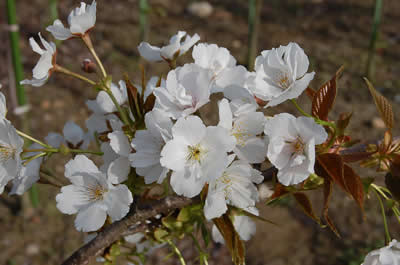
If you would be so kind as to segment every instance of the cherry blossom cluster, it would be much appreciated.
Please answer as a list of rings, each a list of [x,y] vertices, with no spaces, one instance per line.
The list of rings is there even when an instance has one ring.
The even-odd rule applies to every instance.
[[[143,42],[138,45],[139,54],[149,62],[163,62],[169,64],[170,69],[165,78],[153,75],[146,83],[132,84],[128,79],[113,83],[95,52],[89,34],[96,22],[96,1],[88,5],[84,3],[69,14],[67,28],[59,19],[46,29],[58,40],[81,38],[93,55],[103,75],[102,79],[97,82],[61,67],[56,61],[57,48],[53,42],[47,42],[39,32],[42,48],[32,37],[29,41],[33,51],[39,54],[40,58],[33,70],[33,79],[20,82],[41,87],[53,73],[58,72],[83,80],[99,90],[97,97],[86,102],[88,108],[92,113],[86,121],[87,132],[70,120],[66,123],[62,134],[51,132],[42,142],[17,131],[5,117],[6,111],[5,98],[1,93],[0,148],[0,189],[1,193],[9,181],[13,181],[12,193],[21,195],[40,179],[43,164],[54,152],[73,156],[65,166],[65,176],[72,184],[62,187],[56,197],[57,207],[64,214],[76,214],[75,226],[78,231],[94,232],[111,223],[122,219],[128,213],[134,202],[134,195],[141,195],[136,188],[139,182],[150,189],[156,185],[163,184],[170,187],[172,193],[190,198],[201,196],[204,218],[209,221],[229,213],[235,228],[242,240],[248,240],[255,231],[255,225],[249,216],[258,216],[256,204],[259,200],[258,184],[263,183],[264,177],[258,169],[261,163],[270,163],[278,170],[277,179],[284,187],[301,183],[314,173],[317,148],[329,139],[326,129],[311,116],[296,117],[288,113],[282,113],[272,116],[264,115],[268,109],[288,101],[293,101],[305,91],[315,74],[309,71],[309,59],[297,42],[264,51],[256,58],[254,71],[249,71],[238,63],[228,50],[215,44],[201,43],[199,35],[190,35],[182,31],[171,37],[167,45],[159,47]],[[208,124],[202,116],[202,108],[211,103],[211,94],[219,94],[218,104],[218,124]],[[364,264],[390,264],[370,260],[384,259],[390,254],[383,254],[398,245],[394,242],[384,249],[370,254]],[[177,65],[178,58],[191,50],[193,62]],[[225,241],[215,225],[211,232],[216,243]],[[27,149],[23,149],[23,136],[36,142]],[[99,155],[102,159],[102,165],[96,165],[89,155]],[[138,243],[145,236],[137,234],[134,241]]]

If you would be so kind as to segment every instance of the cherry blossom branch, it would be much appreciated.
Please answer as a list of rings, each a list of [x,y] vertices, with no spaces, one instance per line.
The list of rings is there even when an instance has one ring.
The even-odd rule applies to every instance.
[[[147,225],[140,223],[159,214],[165,214],[175,209],[179,209],[200,201],[200,197],[188,198],[177,196],[170,196],[161,200],[143,206],[139,209],[132,208],[126,217],[114,223],[107,227],[92,240],[72,254],[69,258],[62,263],[62,265],[81,265],[88,264],[90,258],[101,254],[103,250],[117,240],[123,235],[131,234],[146,230]],[[380,141],[376,141],[365,144],[360,144],[346,149],[341,152],[346,155],[358,154],[366,151],[368,144],[373,143],[378,144]],[[275,167],[271,167],[261,172],[265,180],[269,180],[277,173],[277,169]]]

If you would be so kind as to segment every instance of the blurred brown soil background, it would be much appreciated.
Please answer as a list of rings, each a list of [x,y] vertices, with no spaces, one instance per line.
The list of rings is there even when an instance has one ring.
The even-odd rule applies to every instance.
[[[339,94],[331,118],[336,119],[340,113],[354,111],[349,130],[354,139],[368,140],[377,139],[383,135],[384,129],[369,93],[361,78],[364,74],[374,6],[374,0],[265,0],[262,8],[259,41],[259,51],[296,41],[304,49],[310,60],[310,68],[317,73],[310,86],[316,88],[329,79],[341,65],[345,65],[345,71],[339,83]],[[353,200],[336,188],[330,208],[330,214],[342,236],[338,239],[330,230],[321,228],[303,214],[292,200],[273,207],[260,205],[261,216],[279,223],[279,227],[257,222],[257,234],[247,244],[247,265],[321,265],[354,264],[371,246],[382,243],[384,233],[382,220],[376,199],[372,196],[365,202],[365,219]],[[63,215],[55,207],[56,188],[42,185],[40,189],[40,206],[35,209],[31,207],[27,195],[20,200],[4,193],[0,197],[0,264],[59,264],[76,249],[82,245],[84,234],[76,231],[73,225],[74,216]],[[198,32],[202,42],[213,43],[228,48],[241,64],[246,64],[247,44],[247,0],[209,0],[213,10],[207,17],[200,17],[186,9],[194,1],[176,0],[148,0],[151,6],[149,42],[160,46],[179,30],[185,30],[191,35]],[[136,48],[139,43],[138,0],[98,0],[97,23],[91,35],[97,51],[115,82],[126,72],[134,80],[139,80],[141,62]],[[64,76],[53,75],[47,84],[40,88],[26,87],[31,107],[31,131],[35,137],[42,139],[51,131],[61,132],[65,122],[70,119],[83,126],[85,118],[90,114],[84,103],[89,98],[94,98],[96,93],[79,81]],[[392,102],[396,120],[399,121],[400,98],[400,0],[385,0],[384,13],[375,62],[376,69],[373,81],[378,90]],[[21,35],[20,44],[26,76],[30,78],[32,69],[38,59],[29,46],[28,39],[41,31],[48,40],[52,37],[44,30],[49,21],[48,0],[17,0],[17,9]],[[5,1],[0,1],[0,80],[10,108],[13,104],[10,95],[8,35],[6,29]],[[61,65],[80,72],[80,63],[91,56],[81,42],[76,39],[62,43],[58,50],[57,62]],[[210,264],[231,264],[229,254],[224,246],[210,246]],[[183,240],[178,245],[189,264],[198,264],[194,247],[190,240]],[[179,264],[174,258],[162,260],[169,253],[167,248],[155,252],[146,264]],[[59,16],[64,21],[73,7],[79,5],[79,1],[59,1]],[[148,75],[166,73],[167,67],[162,64],[145,64]],[[393,216],[389,216],[390,228],[393,237],[400,239],[400,226]],[[285,110],[299,115],[288,102],[277,108],[265,111],[268,116]],[[322,191],[317,191],[310,194],[317,213],[321,211]],[[63,175],[63,159],[57,159],[52,166],[59,175]],[[215,108],[211,107],[202,110],[212,121],[216,122]],[[363,177],[377,176],[383,184],[383,176],[368,170],[361,170]],[[303,94],[299,100],[304,108],[309,109],[308,99]],[[11,118],[18,128],[20,121],[10,112]],[[396,122],[394,134],[400,135],[399,127]]]

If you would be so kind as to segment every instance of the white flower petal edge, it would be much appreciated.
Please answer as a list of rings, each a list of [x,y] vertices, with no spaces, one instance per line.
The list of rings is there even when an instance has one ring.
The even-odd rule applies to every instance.
[[[135,137],[132,141],[131,145],[136,151],[136,153],[130,154],[129,157],[132,167],[135,167],[137,173],[145,178],[145,183],[148,184],[155,182],[161,183],[165,178],[169,170],[161,166],[160,159],[161,151],[166,142],[172,138],[172,133],[171,131],[173,124],[170,118],[161,111],[156,109],[154,109],[145,115],[145,122],[147,130],[137,131]]]
[[[156,98],[155,108],[166,112],[171,118],[176,119],[192,114],[205,104],[209,102],[210,92],[210,85],[211,79],[208,71],[194,64],[187,64],[169,72],[167,78],[165,87],[159,87],[154,89],[154,94]]]
[[[58,40],[65,40],[74,37],[80,37],[84,35],[94,27],[96,20],[96,8],[97,4],[95,0],[94,0],[91,5],[88,5],[82,1],[80,6],[71,11],[68,18],[69,29],[64,27],[63,23],[58,19],[54,21],[53,25],[48,26],[46,29],[48,31]]]
[[[268,137],[269,142],[268,147],[267,156],[270,161],[278,170],[277,176],[280,183],[287,186],[297,184],[307,179],[310,174],[314,173],[315,155],[315,145],[321,144],[326,140],[328,136],[324,128],[320,125],[316,124],[312,118],[304,117],[297,118],[287,113],[281,113],[266,121],[264,132]]]
[[[46,82],[50,75],[52,71],[55,64],[56,49],[56,45],[52,42],[48,42],[43,38],[39,31],[39,37],[44,48],[43,50],[34,39],[32,36],[29,40],[30,44],[34,52],[38,53],[41,56],[38,62],[32,70],[33,74],[33,80],[28,80],[26,79],[20,82],[20,84],[26,84],[36,86],[42,86]]]
[[[56,196],[57,208],[62,212],[66,214],[77,214],[75,221],[75,226],[78,231],[88,232],[95,231],[102,227],[108,214],[113,221],[120,220],[128,213],[129,207],[133,200],[132,194],[126,186],[122,184],[118,185],[113,185],[105,173],[101,172],[94,163],[85,156],[81,155],[77,155],[76,157],[68,162],[65,167],[65,176],[70,180],[72,184],[67,186],[62,187],[61,192]]]
[[[223,99],[218,103],[219,109],[219,116],[220,120],[218,125],[229,130],[231,134],[236,138],[236,146],[234,150],[235,154],[241,159],[251,163],[260,163],[265,160],[266,148],[265,142],[260,135],[263,133],[265,121],[264,114],[260,112],[251,111],[245,112],[246,111],[236,112],[239,115],[234,118],[230,104],[227,99]]]
[[[389,245],[371,252],[366,256],[364,262],[360,265],[399,265],[400,263],[400,244],[397,240],[393,239],[389,244]]]
[[[189,116],[188,117],[180,118],[172,128],[172,140],[168,141],[162,149],[160,162],[162,166],[172,170],[171,185],[175,192],[179,195],[183,195],[187,197],[194,197],[200,192],[206,182],[214,179],[220,176],[225,168],[228,160],[227,152],[231,152],[235,144],[235,140],[233,136],[229,135],[229,131],[225,128],[212,126],[206,127],[198,116]]]
[[[10,180],[14,179],[20,172],[22,165],[20,155],[23,149],[24,140],[17,134],[16,130],[13,126],[8,120],[4,119],[0,119],[0,195],[4,190],[4,188]]]
[[[230,165],[219,178],[209,183],[208,193],[204,208],[205,217],[210,220],[211,219],[219,217],[227,211],[227,204],[232,205],[241,209],[245,209],[250,207],[254,207],[259,198],[257,187],[253,184],[258,184],[262,182],[263,178],[260,172],[252,168],[247,162],[238,160]],[[234,159],[234,155],[230,156],[230,160]]]
[[[141,42],[138,47],[139,52],[142,57],[151,62],[156,62],[164,60],[173,60],[177,57],[186,53],[194,44],[200,40],[199,34],[195,34],[192,36],[187,35],[185,31],[179,31],[176,35],[172,36],[168,45],[161,47],[153,46],[146,42]],[[185,39],[182,43],[182,37],[185,37]]]
[[[250,218],[252,217],[244,216],[234,216],[233,224],[239,236],[242,240],[247,241],[255,234],[256,230],[256,226],[255,222]],[[212,237],[214,241],[218,243],[225,244],[224,238],[222,236],[218,229],[215,225],[213,225],[212,230]],[[247,209],[247,211],[253,214],[258,216],[258,210],[254,207],[252,207]]]
[[[43,157],[35,159],[31,161],[25,166],[23,166],[19,173],[17,177],[13,179],[13,185],[11,190],[10,195],[21,195],[31,188],[33,184],[37,182],[39,179],[40,168],[43,161]],[[28,149],[39,149],[44,148],[40,145],[34,142]],[[31,152],[26,154],[26,156],[32,156],[40,153],[38,152]]]
[[[307,87],[312,79],[314,78],[315,73],[306,73],[309,66],[309,60],[303,49],[296,43],[290,43],[286,46],[282,46],[264,51],[256,58],[255,67],[256,72],[255,77],[250,88],[255,96],[265,101],[269,101],[265,107],[270,107],[275,106],[289,99],[297,98]]]

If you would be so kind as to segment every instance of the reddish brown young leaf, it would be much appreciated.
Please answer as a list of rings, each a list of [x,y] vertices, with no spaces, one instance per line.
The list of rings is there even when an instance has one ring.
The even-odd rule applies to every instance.
[[[372,84],[371,84],[367,78],[364,78],[365,81],[373,98],[379,113],[385,124],[390,131],[393,127],[394,119],[392,107],[388,100],[376,90]]]
[[[316,91],[310,87],[307,87],[305,91],[310,100],[312,101],[316,93]]]
[[[341,237],[339,233],[334,224],[330,218],[328,214],[329,204],[330,199],[332,192],[333,186],[332,182],[327,179],[325,179],[323,190],[324,199],[323,210],[323,216],[326,222],[330,229],[334,232],[336,236],[340,238]]]
[[[268,198],[267,203],[279,198],[280,197],[289,193],[286,188],[286,187],[279,183],[276,183],[274,191],[274,193]]]
[[[363,190],[363,185],[360,176],[354,172],[354,171],[350,166],[346,165],[344,165],[344,178],[348,191],[357,203],[363,212],[364,193]]]
[[[312,104],[312,110],[311,108],[312,115],[322,120],[328,120],[328,115],[334,104],[337,92],[337,81],[339,76],[343,70],[343,65],[336,73],[333,78],[320,87],[313,97]]]
[[[351,163],[360,161],[365,160],[371,158],[372,155],[376,153],[376,151],[372,152],[363,152],[348,154],[341,154],[341,155],[343,162],[347,163]]]
[[[140,114],[139,112],[138,114],[138,100],[139,102],[138,95],[138,89],[132,84],[127,75],[124,76],[127,90],[128,100],[129,106],[133,115],[137,120]]]
[[[353,113],[351,112],[344,112],[346,113],[341,113],[337,122],[338,135],[344,135],[344,132],[347,127],[348,126]]]
[[[344,164],[342,159],[340,155],[329,153],[325,153],[327,154],[322,154],[317,157],[318,165],[320,166],[316,166],[316,171],[318,175],[325,178],[328,177],[329,180],[334,182],[338,184],[343,190],[347,192],[349,190],[348,189],[344,180]]]
[[[155,103],[156,97],[152,94],[150,94],[147,98],[144,104],[144,109],[145,113],[150,112],[153,108]]]
[[[293,193],[293,195],[296,201],[302,208],[305,213],[306,214],[319,224],[320,224],[320,220],[318,216],[317,217],[313,209],[312,204],[307,195],[303,193],[299,192],[295,192],[297,193]]]
[[[390,172],[385,175],[385,184],[395,199],[400,202],[400,176],[396,176]]]
[[[223,237],[225,241],[225,243],[229,250],[232,256],[232,259],[235,265],[241,265],[245,264],[245,250],[244,245],[235,229],[231,220],[226,212],[222,217],[217,218],[213,219],[214,224],[215,224]]]

